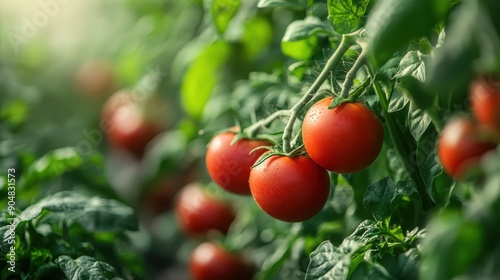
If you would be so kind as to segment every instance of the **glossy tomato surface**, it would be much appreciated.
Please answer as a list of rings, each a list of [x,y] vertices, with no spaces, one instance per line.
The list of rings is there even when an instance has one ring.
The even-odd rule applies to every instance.
[[[332,109],[327,109],[332,101],[332,97],[328,97],[317,102],[309,109],[305,116],[302,127],[302,135],[306,151],[315,162],[322,167],[333,172],[340,173],[353,173],[361,170],[369,166],[377,157],[380,152],[383,142],[383,130],[382,125],[378,117],[362,103],[344,103]]]
[[[275,155],[267,159],[259,165],[253,168],[250,174],[250,188],[253,196],[256,202],[266,213],[275,218],[283,221],[292,222],[298,222],[306,220],[314,216],[321,210],[327,201],[330,189],[330,184],[328,172],[323,168],[319,166],[307,156],[288,157]]]
[[[442,131],[438,143],[438,156],[446,172],[456,179],[462,179],[471,171],[476,168],[482,155],[495,148],[497,144],[491,139],[492,133],[490,128],[478,125],[467,119],[459,118],[455,118],[446,125]]]
[[[249,195],[250,191],[248,181],[251,167],[255,162],[265,151],[264,149],[255,151],[250,154],[252,150],[260,146],[271,146],[269,142],[263,140],[241,139],[232,145],[231,142],[235,134],[231,132],[222,132],[214,137],[208,144],[206,156],[206,164],[208,172],[213,181],[226,190],[236,194]]]
[[[498,82],[491,81],[484,78],[478,78],[471,83],[470,94],[470,99],[473,113],[478,122],[495,128],[498,131],[500,131],[500,86]]]
[[[235,218],[235,212],[231,205],[215,198],[211,197],[204,192],[198,184],[194,183],[185,186],[180,192],[178,196],[175,208],[175,211],[178,222],[183,230],[188,234],[193,235],[203,235],[209,233],[209,231],[214,230],[226,234],[231,224]]]
[[[194,280],[251,280],[255,272],[255,267],[252,262],[240,255],[231,253],[219,245],[214,243],[206,242],[201,244],[193,251],[189,261],[189,266],[191,274]]]

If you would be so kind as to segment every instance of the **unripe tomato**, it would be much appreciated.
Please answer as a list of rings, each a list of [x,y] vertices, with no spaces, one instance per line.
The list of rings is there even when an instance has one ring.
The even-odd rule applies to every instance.
[[[493,81],[489,81],[481,78],[477,78],[479,79],[474,80],[470,88],[470,99],[473,113],[478,122],[482,124],[490,126],[496,128],[500,133],[500,89],[499,85],[494,83]]]
[[[251,170],[249,180],[251,192],[256,202],[266,213],[275,218],[283,221],[292,222],[298,222],[306,220],[317,214],[323,207],[328,199],[330,188],[330,184],[328,172],[313,161],[307,156],[290,157],[273,155]]]
[[[361,170],[369,166],[377,157],[380,152],[383,142],[383,130],[382,125],[378,117],[362,103],[344,103],[332,109],[327,109],[333,99],[329,97],[321,100],[314,104],[306,113],[302,126],[302,135],[305,148],[310,157],[319,165],[324,168],[333,172],[340,173],[353,173]]]
[[[175,211],[178,222],[183,230],[187,233],[194,236],[207,234],[210,230],[216,230],[224,234],[227,234],[229,228],[235,217],[235,212],[230,204],[221,201],[209,196],[202,190],[198,184],[194,183],[185,186],[180,192],[176,202]]]
[[[252,150],[260,146],[268,146],[272,145],[268,141],[248,139],[241,139],[232,145],[231,142],[235,134],[232,132],[222,132],[214,137],[208,145],[206,156],[206,164],[208,172],[213,181],[226,190],[236,194],[249,195],[250,192],[248,180],[251,167],[255,162],[265,151],[264,149],[255,151],[250,154]]]
[[[456,179],[463,179],[471,171],[476,167],[482,155],[495,148],[497,144],[491,140],[492,132],[490,128],[478,125],[467,119],[459,118],[455,118],[448,123],[442,131],[438,141],[438,156],[446,172]]]
[[[191,274],[194,280],[251,280],[255,272],[255,267],[252,262],[251,262],[239,254],[235,254],[228,251],[219,245],[211,242],[206,242],[201,244],[193,251],[189,261],[189,266]]]

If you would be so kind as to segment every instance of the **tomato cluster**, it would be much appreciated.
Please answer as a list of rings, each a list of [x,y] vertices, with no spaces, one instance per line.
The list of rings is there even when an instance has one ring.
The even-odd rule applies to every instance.
[[[491,81],[483,78],[478,78],[472,82],[469,92],[472,110],[475,120],[461,117],[457,117],[448,122],[442,131],[438,143],[438,155],[445,171],[456,179],[464,179],[476,172],[479,162],[483,155],[497,146],[500,138],[500,88]]]

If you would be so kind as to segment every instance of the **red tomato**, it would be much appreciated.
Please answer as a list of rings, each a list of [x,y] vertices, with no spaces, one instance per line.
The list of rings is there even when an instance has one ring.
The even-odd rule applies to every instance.
[[[109,94],[114,86],[114,75],[112,70],[108,63],[104,61],[98,60],[91,60],[83,64],[78,70],[75,75],[75,87],[87,96],[91,98],[99,98]]]
[[[438,156],[446,172],[456,179],[463,179],[471,171],[476,167],[482,155],[496,147],[496,143],[490,140],[492,133],[491,129],[484,126],[477,125],[469,120],[461,118],[457,118],[452,120],[446,125],[442,131],[438,141]]]
[[[340,173],[353,173],[361,170],[369,166],[377,157],[380,152],[383,141],[383,130],[382,125],[375,113],[374,113],[361,103],[345,103],[332,109],[327,109],[332,101],[332,97],[328,97],[317,102],[309,109],[305,116],[302,126],[302,135],[305,148],[310,157],[319,165],[324,168],[333,172]]]
[[[180,192],[176,204],[175,211],[178,222],[185,232],[191,235],[203,235],[212,230],[216,230],[224,234],[227,234],[229,228],[235,217],[235,213],[231,205],[209,196],[195,183],[185,186]]]
[[[117,110],[112,116],[110,120],[110,126],[108,131],[108,139],[112,146],[127,151],[138,158],[142,157],[146,149],[147,144],[157,135],[163,130],[163,128],[145,118],[136,106],[124,106]]]
[[[489,81],[481,78],[477,78],[471,85],[470,92],[470,99],[472,107],[472,111],[475,117],[479,123],[493,127],[500,131],[500,88],[498,84],[494,84],[494,81]]]
[[[267,213],[271,216],[277,219],[289,222],[298,222],[306,220],[317,214],[324,206],[328,198],[330,188],[330,184],[328,172],[319,166],[306,156],[289,157],[276,155],[269,158],[251,170],[249,179],[251,192],[257,204]]]
[[[199,245],[193,252],[189,261],[189,266],[193,280],[251,280],[255,272],[255,266],[248,260],[239,254],[234,254],[229,252],[219,245],[210,242],[206,242]]]
[[[144,97],[141,93],[128,90],[121,90],[111,96],[103,107],[101,117],[101,127],[108,135],[108,139],[112,146],[128,152],[140,159],[143,155],[147,145],[154,137],[167,128],[169,116],[165,113],[168,109],[165,102],[161,99],[155,96]]]
[[[260,146],[269,146],[272,144],[263,140],[241,139],[232,145],[231,142],[235,134],[231,132],[224,132],[215,136],[208,145],[206,156],[206,164],[208,172],[213,181],[226,190],[236,194],[249,195],[250,191],[248,181],[251,167],[255,162],[265,151],[264,149],[255,151],[250,154],[250,151]]]

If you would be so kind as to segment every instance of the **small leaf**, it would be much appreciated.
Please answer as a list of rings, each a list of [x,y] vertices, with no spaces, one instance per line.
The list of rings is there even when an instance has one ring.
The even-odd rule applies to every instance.
[[[226,31],[232,19],[236,14],[241,4],[241,0],[212,0],[211,9],[213,19],[218,32],[222,34]]]
[[[56,259],[56,262],[64,273],[68,279],[95,280],[106,280],[112,277],[117,275],[116,269],[107,263],[100,261],[88,256],[81,256],[74,260],[71,257],[63,255]],[[120,278],[113,278],[116,279],[122,279]]]
[[[431,123],[431,119],[428,114],[424,111],[415,107],[414,103],[410,103],[410,107],[408,113],[408,125],[411,133],[415,140],[415,141],[419,141],[422,136],[425,132]]]
[[[65,173],[75,169],[81,166],[83,162],[82,158],[75,148],[66,147],[54,150],[41,157],[31,165],[23,175],[19,187],[21,188],[25,186],[30,187],[42,181],[46,181],[56,179],[63,175]]]
[[[423,54],[419,51],[410,51],[403,57],[400,63],[396,74],[393,78],[399,78],[405,76],[411,76],[422,82],[425,82],[426,78],[425,65],[424,61],[429,56]]]
[[[350,33],[355,31],[362,26],[365,20],[364,16],[366,12],[368,6],[371,0],[328,0],[328,6],[329,18],[333,26],[335,31],[342,34]]]
[[[292,8],[294,9],[301,10],[306,9],[307,5],[307,0],[260,0],[257,5],[257,7],[262,8],[286,7]]]
[[[288,56],[298,60],[308,60],[313,54],[318,43],[318,39],[317,36],[322,35],[332,36],[334,34],[333,30],[329,24],[315,17],[308,17],[303,20],[297,20],[289,24],[282,39],[281,48],[283,53]]]
[[[410,100],[399,90],[398,89],[394,89],[393,94],[392,92],[388,107],[388,112],[391,113],[397,112],[403,109],[408,104]]]

